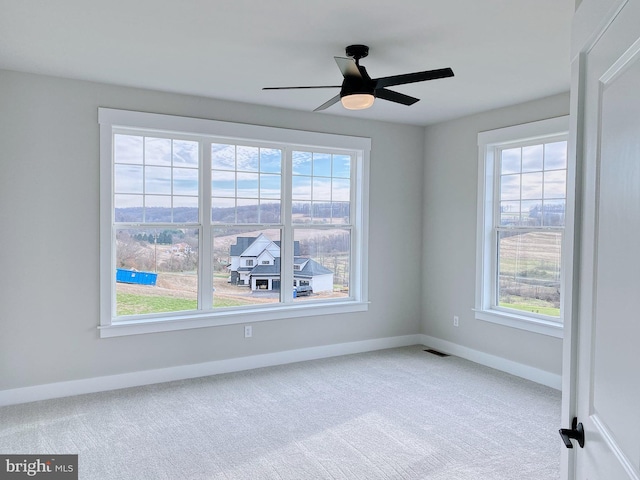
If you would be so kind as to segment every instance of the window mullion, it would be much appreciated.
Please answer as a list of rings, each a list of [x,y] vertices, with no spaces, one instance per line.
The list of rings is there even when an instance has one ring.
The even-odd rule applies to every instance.
[[[368,198],[365,198],[363,185],[368,184],[368,179],[364,178],[366,172],[364,168],[365,162],[368,162],[368,158],[356,158],[356,155],[351,155],[351,163],[350,180],[352,187],[350,193],[350,226],[349,224],[351,242],[350,247],[350,258],[351,258],[349,275],[350,281],[350,296],[360,300],[366,300],[366,289],[363,284],[366,279],[359,274],[362,272],[361,265],[361,256],[356,254],[356,248],[361,248],[363,256],[368,254],[366,240],[363,236],[364,228],[353,229],[353,225],[363,225],[367,220],[364,204],[368,203]],[[362,205],[357,202],[362,201]],[[352,179],[356,179],[355,183]]]
[[[500,199],[501,183],[501,168],[502,148],[495,148],[493,155],[493,184],[492,186],[493,202],[491,237],[491,270],[490,303],[489,307],[493,308],[499,304],[498,294],[499,290],[499,249],[498,245],[499,239],[499,227],[501,223],[501,203]]]
[[[212,309],[213,303],[213,272],[212,251],[213,245],[211,219],[211,142],[207,141],[200,141],[200,202],[199,201],[201,222],[200,235],[201,240],[199,262],[199,286],[200,284],[198,306],[200,310],[208,310]]]
[[[282,167],[282,192],[281,211],[283,228],[282,232],[281,247],[281,302],[286,303],[293,303],[293,281],[294,275],[293,268],[294,246],[292,220],[292,167],[293,149],[287,146],[284,150],[284,161]]]

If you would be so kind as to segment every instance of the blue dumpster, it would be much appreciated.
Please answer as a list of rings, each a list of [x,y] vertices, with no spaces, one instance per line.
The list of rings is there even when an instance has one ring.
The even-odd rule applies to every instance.
[[[155,286],[157,279],[157,273],[149,272],[145,272],[132,270],[122,269],[117,269],[116,276],[116,281],[122,283],[149,285]]]

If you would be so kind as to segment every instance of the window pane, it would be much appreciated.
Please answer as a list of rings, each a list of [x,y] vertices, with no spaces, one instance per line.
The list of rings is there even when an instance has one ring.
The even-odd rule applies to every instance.
[[[350,221],[349,203],[351,198],[351,155],[336,155],[321,153],[293,152],[294,171],[303,172],[309,171],[308,166],[312,166],[313,175],[294,175],[292,179],[293,223],[325,223],[344,224]],[[306,200],[312,200],[311,204]]]
[[[171,173],[172,169],[167,167],[145,167],[145,193],[152,194],[171,194]]]
[[[173,195],[185,195],[198,196],[198,170],[183,168],[173,168]]]
[[[212,210],[211,214],[212,222],[217,223],[235,223],[236,215],[235,202],[235,198],[224,198],[214,197],[212,200]]]
[[[281,205],[279,201],[267,200],[260,200],[260,223],[281,223]]]
[[[545,172],[544,177],[544,198],[565,198],[566,194],[566,170],[557,170],[553,171]]]
[[[277,149],[260,148],[260,172],[267,173],[281,173],[282,169],[281,165],[282,161],[282,150]]]
[[[256,199],[237,199],[236,222],[239,223],[259,223],[259,201]]]
[[[292,154],[292,171],[294,175],[311,175],[312,171],[312,154],[309,152],[301,152],[294,151]]]
[[[237,171],[244,171],[257,172],[259,167],[259,149],[256,147],[238,146],[236,147],[237,155]]]
[[[331,155],[322,153],[313,153],[313,175],[318,176],[331,177]]]
[[[312,214],[314,223],[330,223],[331,219],[331,202],[312,202]]]
[[[292,219],[293,223],[309,223],[312,221],[311,210],[311,202],[296,201],[292,203]]]
[[[521,170],[521,148],[514,148],[512,149],[503,150],[501,154],[501,174],[519,173]]]
[[[143,205],[143,195],[115,195],[114,200],[114,222],[125,222],[130,223],[143,221],[143,214],[144,210]]]
[[[520,199],[520,183],[521,175],[501,175],[500,196],[500,200],[513,200]]]
[[[116,134],[114,137],[114,159],[115,163],[143,164],[143,137],[139,136]]]
[[[115,170],[114,189],[115,193],[143,193],[143,167],[130,165],[121,165],[115,164]]]
[[[173,140],[173,166],[183,166],[197,168],[199,163],[198,157],[199,151],[199,143],[194,141]]]
[[[294,200],[311,200],[311,177],[303,176],[294,176],[292,179],[292,196]]]
[[[533,173],[523,174],[521,177],[522,187],[521,185],[522,190],[521,199],[542,199],[542,172],[539,173]]]
[[[350,202],[332,202],[331,223],[334,224],[350,224]]]
[[[281,233],[279,229],[259,230],[246,229],[238,233],[238,227],[233,228],[213,228],[213,308],[236,307],[274,303],[279,303],[281,286],[280,275],[280,243]]]
[[[556,317],[560,317],[560,274],[562,233],[558,232],[532,232],[524,233],[500,231],[498,241],[498,301],[500,306],[528,312]]]
[[[172,222],[172,200],[170,196],[150,195],[145,195],[145,215],[144,222],[163,223]]]
[[[522,171],[524,172],[543,171],[543,145],[535,145],[533,146],[523,147],[522,152]]]
[[[235,197],[236,193],[236,176],[235,172],[227,171],[212,171],[212,196],[231,197]]]
[[[316,201],[320,200],[324,200],[328,201],[331,200],[331,178],[321,178],[313,177],[313,191],[312,200]]]
[[[500,226],[518,226],[520,223],[520,201],[504,201],[500,203]]]
[[[146,137],[145,140],[145,164],[150,165],[162,165],[171,166],[171,146],[172,142],[171,139]]]
[[[265,174],[260,174],[260,198],[266,198],[279,199],[281,196],[281,175]]]
[[[237,173],[237,197],[258,198],[259,175],[252,173]]]
[[[333,177],[350,178],[350,173],[351,157],[348,155],[333,155],[333,169],[332,171]]]
[[[347,179],[338,179],[334,178],[332,182],[332,192],[331,197],[333,201],[344,201],[348,202],[350,199],[350,181]]]
[[[521,226],[533,227],[542,225],[542,202],[539,200],[531,200],[527,201],[521,201]]]
[[[349,276],[351,259],[350,240],[351,236],[349,229],[334,228],[330,229],[294,229],[294,240],[299,246],[299,254],[294,257],[294,281],[296,285],[296,301],[344,298],[349,296]]]
[[[544,214],[543,219],[543,226],[565,226],[565,212],[566,204],[565,200],[545,200],[543,205],[543,210]]]
[[[212,144],[211,146],[212,168],[222,170],[235,170],[235,145],[217,144]]]
[[[144,150],[142,150],[143,137],[116,135],[121,150],[119,154],[122,159],[144,153],[145,166],[114,163],[115,222],[175,222],[184,223],[181,219],[188,218],[190,224],[198,221],[199,172],[198,168],[199,162],[198,156],[199,146],[198,142],[149,137],[144,138]],[[172,167],[172,147],[174,162],[179,165],[192,165],[197,168]],[[144,194],[144,202],[133,194]],[[173,207],[180,208],[180,213],[176,216]],[[180,199],[172,199],[175,194],[186,198]],[[194,197],[188,201],[186,197]]]
[[[199,220],[199,216],[198,197],[189,197],[175,196],[173,199],[173,221],[176,223],[197,223]]]
[[[552,143],[545,144],[545,157],[544,161],[545,165],[545,170],[558,169],[567,169],[567,142],[565,141]]]
[[[116,311],[118,316],[125,316],[166,312],[177,312],[197,309],[198,287],[197,267],[198,263],[198,241],[199,231],[195,229],[164,229],[141,228],[137,229],[120,229],[116,231]]]

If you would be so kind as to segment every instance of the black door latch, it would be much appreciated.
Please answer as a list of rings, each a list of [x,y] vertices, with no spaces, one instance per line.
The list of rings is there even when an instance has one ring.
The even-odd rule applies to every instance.
[[[560,429],[559,433],[567,449],[568,448],[573,448],[573,443],[572,445],[571,439],[575,439],[578,443],[581,448],[585,447],[584,446],[584,429],[582,423],[578,423],[578,418],[574,416],[571,429]]]

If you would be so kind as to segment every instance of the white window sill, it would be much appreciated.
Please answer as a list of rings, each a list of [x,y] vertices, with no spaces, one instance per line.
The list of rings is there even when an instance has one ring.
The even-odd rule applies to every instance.
[[[335,302],[313,305],[305,304],[289,305],[277,307],[261,308],[198,314],[176,314],[159,317],[158,316],[115,321],[110,325],[104,325],[99,327],[100,338],[105,338],[140,334],[164,332],[189,329],[239,324],[244,324],[264,321],[313,316],[362,312],[368,310],[368,302]]]
[[[495,310],[486,310],[474,309],[476,319],[523,330],[558,338],[563,338],[563,324],[558,322],[533,317]]]

